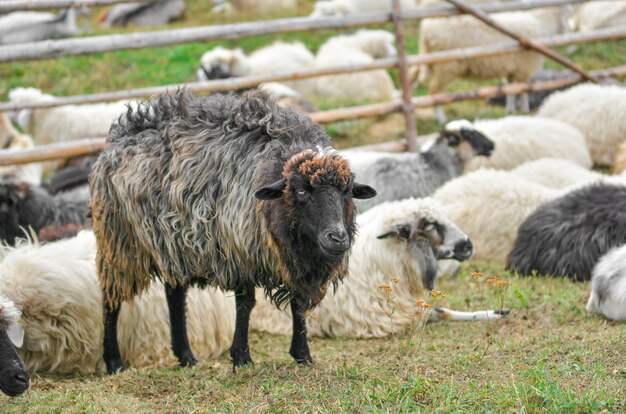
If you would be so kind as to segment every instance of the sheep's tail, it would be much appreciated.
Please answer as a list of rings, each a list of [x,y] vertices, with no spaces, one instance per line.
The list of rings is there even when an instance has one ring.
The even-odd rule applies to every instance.
[[[434,308],[430,315],[429,322],[436,322],[445,320],[458,321],[487,321],[504,318],[510,313],[510,309],[488,310],[469,312],[457,311],[446,308]]]

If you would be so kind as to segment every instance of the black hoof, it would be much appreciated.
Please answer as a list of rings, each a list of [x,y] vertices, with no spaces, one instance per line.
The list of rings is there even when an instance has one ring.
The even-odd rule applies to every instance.
[[[121,359],[112,359],[114,360],[107,361],[105,362],[108,375],[109,374],[115,374],[124,371],[124,367],[122,362]]]
[[[195,357],[191,351],[187,351],[182,354],[182,356],[179,356],[179,363],[180,367],[187,367],[191,368],[197,364],[197,361]]]
[[[310,365],[314,364],[314,361],[310,354],[311,353],[308,353],[300,355],[296,353],[292,352],[290,352],[290,354],[298,364],[305,365]]]
[[[500,315],[505,316],[509,314],[510,313],[510,309],[505,308],[503,309],[494,310],[494,313]]]
[[[254,365],[254,364],[252,360],[249,356],[246,358],[242,358],[237,360],[233,360],[233,373],[236,373],[237,369],[244,366],[249,365]]]

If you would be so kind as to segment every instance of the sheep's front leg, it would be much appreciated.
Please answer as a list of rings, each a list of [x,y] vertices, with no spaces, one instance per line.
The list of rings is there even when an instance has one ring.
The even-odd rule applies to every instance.
[[[313,364],[314,361],[310,354],[307,337],[306,320],[302,310],[298,305],[297,300],[293,299],[290,304],[291,308],[293,323],[292,341],[289,353],[299,364]]]
[[[248,338],[249,324],[250,314],[256,302],[254,287],[250,286],[235,291],[236,307],[236,323],[233,343],[230,350],[230,354],[233,360],[233,372],[237,367],[253,363],[250,354]]]
[[[528,92],[524,92],[520,94],[520,111],[523,113],[529,113],[530,111],[530,101],[529,94]]]
[[[103,357],[108,374],[112,374],[123,370],[123,364],[122,362],[117,339],[117,326],[120,309],[119,305],[115,306],[111,306],[105,302],[104,307],[104,328]]]
[[[190,348],[187,332],[186,323],[186,302],[187,286],[181,286],[173,287],[166,285],[166,295],[169,311],[172,349],[174,354],[178,359],[181,367],[191,367],[195,365],[197,361]]]
[[[506,102],[505,106],[506,112],[508,115],[515,114],[516,112],[516,95],[514,94],[507,94],[506,97]]]

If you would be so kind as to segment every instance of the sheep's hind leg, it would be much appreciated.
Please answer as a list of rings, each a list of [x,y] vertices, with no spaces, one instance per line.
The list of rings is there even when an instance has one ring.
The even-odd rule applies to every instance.
[[[310,354],[307,337],[306,319],[297,303],[297,300],[292,299],[290,304],[291,308],[293,323],[292,341],[289,353],[299,364],[313,364],[314,361]]]
[[[117,339],[117,326],[120,309],[119,305],[111,307],[108,303],[104,303],[104,328],[103,357],[106,367],[108,373],[111,374],[121,371],[124,369]]]
[[[193,367],[197,361],[190,348],[187,332],[186,321],[186,302],[187,286],[181,286],[173,287],[166,284],[166,295],[169,311],[172,349],[174,354],[178,359],[181,367]]]
[[[254,287],[247,287],[236,290],[235,294],[236,304],[236,323],[233,343],[230,350],[230,354],[233,360],[233,372],[238,367],[253,363],[250,354],[248,338],[249,324],[250,314],[256,302]]]

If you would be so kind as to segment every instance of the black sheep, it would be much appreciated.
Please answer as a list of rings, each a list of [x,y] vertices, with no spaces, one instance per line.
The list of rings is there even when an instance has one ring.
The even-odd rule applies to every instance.
[[[97,265],[105,303],[104,360],[110,373],[122,368],[117,339],[117,320],[121,303],[141,293],[155,277],[165,282],[172,330],[172,348],[182,367],[196,363],[188,343],[185,324],[185,294],[189,284],[217,286],[236,293],[237,321],[231,353],[235,367],[252,362],[248,345],[249,315],[255,303],[255,286],[263,287],[274,302],[280,305],[290,301],[294,327],[290,354],[300,363],[313,363],[307,341],[303,312],[317,305],[331,284],[336,284],[346,273],[348,253],[355,231],[355,209],[352,198],[367,198],[376,195],[372,188],[353,182],[348,163],[332,150],[328,136],[306,116],[276,105],[265,94],[253,93],[243,96],[219,95],[203,98],[183,92],[162,95],[129,112],[112,126],[107,147],[95,163],[91,177],[92,211],[98,246]]]

